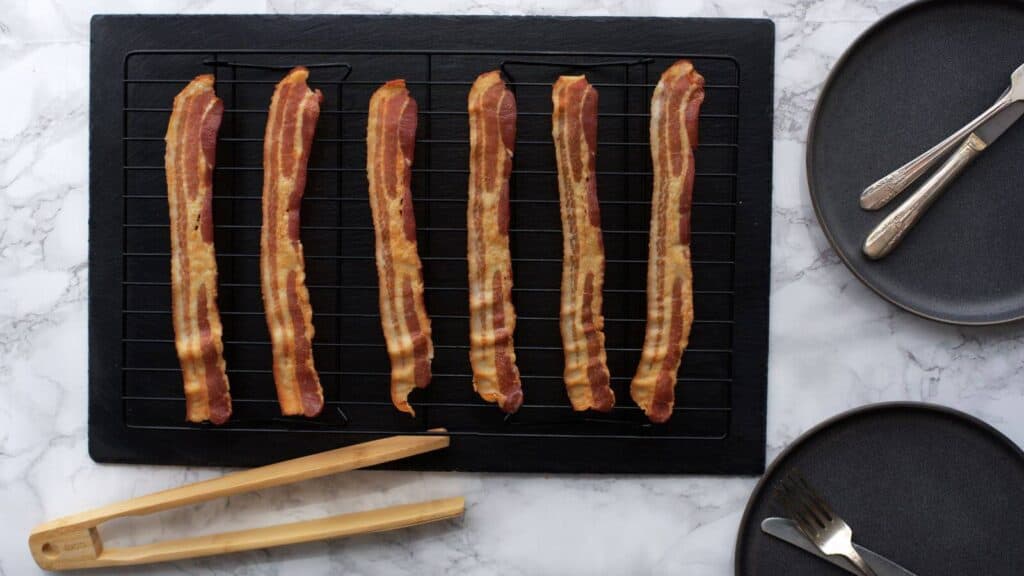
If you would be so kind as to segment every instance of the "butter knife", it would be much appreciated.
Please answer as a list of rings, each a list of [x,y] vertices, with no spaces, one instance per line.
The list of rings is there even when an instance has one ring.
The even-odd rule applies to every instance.
[[[942,166],[907,200],[879,223],[868,235],[862,248],[865,255],[874,260],[885,257],[896,247],[929,207],[945,189],[977,156],[997,139],[1024,114],[1024,101],[1017,101],[974,130]]]
[[[771,517],[763,520],[760,526],[763,532],[788,543],[831,563],[851,573],[859,576],[861,574],[854,565],[845,558],[840,556],[827,556],[821,553],[813,543],[806,538],[793,521],[786,518]],[[877,554],[858,545],[853,544],[861,556],[879,576],[916,576],[916,575],[895,563]]]

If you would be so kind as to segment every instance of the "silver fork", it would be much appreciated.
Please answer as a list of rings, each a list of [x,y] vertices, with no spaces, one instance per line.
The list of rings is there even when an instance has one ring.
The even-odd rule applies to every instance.
[[[852,545],[852,530],[846,522],[836,515],[832,508],[817,491],[813,489],[799,471],[793,469],[775,488],[775,498],[782,505],[804,534],[825,555],[841,555],[849,560],[866,576],[878,576],[875,572],[863,559]]]

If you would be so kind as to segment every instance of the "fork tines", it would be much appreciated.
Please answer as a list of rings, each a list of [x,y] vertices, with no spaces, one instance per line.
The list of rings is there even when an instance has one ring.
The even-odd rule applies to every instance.
[[[817,532],[824,529],[833,519],[835,515],[832,509],[820,494],[814,489],[810,485],[798,469],[794,469],[775,486],[774,497],[805,532]]]

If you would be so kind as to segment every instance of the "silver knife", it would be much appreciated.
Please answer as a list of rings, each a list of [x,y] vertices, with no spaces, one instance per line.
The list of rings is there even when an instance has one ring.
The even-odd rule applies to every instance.
[[[786,518],[772,517],[763,520],[761,524],[762,531],[827,561],[853,574],[861,576],[856,567],[845,558],[840,556],[827,556],[820,552],[814,544],[806,538],[793,521]],[[854,543],[854,546],[863,559],[874,569],[878,576],[915,576],[915,574],[903,568],[897,564],[877,554]]]
[[[862,250],[869,258],[877,260],[889,254],[899,243],[932,203],[974,158],[997,139],[1024,114],[1024,101],[1016,101],[974,130],[942,166],[906,201],[879,223],[866,238]]]

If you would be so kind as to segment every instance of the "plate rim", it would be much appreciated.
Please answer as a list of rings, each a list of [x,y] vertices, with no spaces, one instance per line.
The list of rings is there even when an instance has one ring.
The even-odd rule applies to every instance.
[[[883,16],[858,35],[835,62],[828,74],[815,101],[807,131],[804,157],[805,163],[804,175],[813,209],[820,228],[833,251],[840,259],[848,270],[863,284],[884,300],[919,317],[946,324],[964,326],[991,326],[1014,323],[1024,320],[1024,306],[1014,315],[985,320],[969,320],[937,315],[923,311],[907,303],[898,301],[866,278],[854,267],[845,253],[839,249],[831,230],[825,223],[815,194],[812,189],[811,179],[812,163],[811,158],[815,131],[820,113],[822,100],[832,87],[836,77],[854,51],[870,36],[897,18],[924,6],[950,0],[915,0]],[[1006,3],[1024,8],[1023,0],[1001,0]]]
[[[749,523],[755,496],[761,493],[765,488],[767,478],[775,472],[779,464],[810,439],[825,430],[845,420],[874,412],[895,411],[919,411],[956,418],[993,436],[995,440],[1005,445],[1024,463],[1024,449],[997,428],[978,417],[947,405],[921,401],[886,401],[859,406],[836,414],[816,424],[801,434],[791,442],[770,462],[752,490],[744,507],[734,544],[733,563],[735,576],[741,576],[740,555],[741,538],[744,534],[744,529]]]

